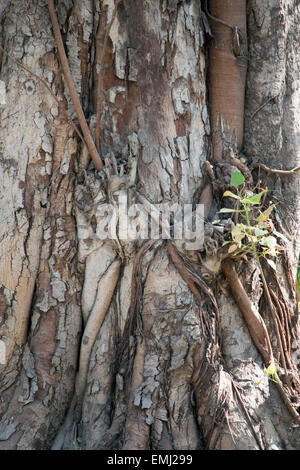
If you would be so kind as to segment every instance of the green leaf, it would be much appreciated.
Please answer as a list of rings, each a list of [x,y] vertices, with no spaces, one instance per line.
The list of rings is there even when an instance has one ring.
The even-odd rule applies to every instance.
[[[258,237],[268,234],[268,230],[261,229],[257,228],[255,228],[255,235]]]
[[[237,224],[239,225],[234,226],[231,233],[233,241],[240,245],[241,242],[244,238],[246,234],[244,228],[246,227],[242,224]]]
[[[227,208],[223,208],[219,211],[217,212],[220,213],[230,213],[235,212],[239,212],[241,211]]]
[[[236,198],[234,199],[239,199],[240,201],[240,197],[236,195],[230,191],[225,191],[223,195],[223,197],[227,197],[225,196]]]
[[[279,238],[280,238],[286,242],[287,243],[290,241],[281,233],[274,230],[273,233],[275,235]]]
[[[256,220],[261,223],[262,222],[269,218],[270,215],[275,206],[276,205],[270,205],[267,209],[258,216]]]
[[[277,371],[276,367],[274,363],[271,363],[268,367],[267,369],[264,369],[264,373],[268,375],[275,375]]]
[[[264,369],[264,373],[272,380],[275,382],[278,382],[277,374],[277,370],[275,364],[273,363],[271,363],[267,369]]]
[[[274,374],[276,375],[270,376],[270,380],[271,380],[276,383],[280,383],[279,382],[277,375],[278,374]]]
[[[246,203],[255,204],[259,204],[261,199],[262,195],[268,191],[266,190],[264,190],[257,194],[256,194],[253,196],[244,200]]]
[[[243,174],[239,172],[233,172],[231,176],[230,185],[233,186],[239,186],[245,182],[245,178]]]
[[[276,238],[272,236],[267,236],[269,237],[265,237],[260,240],[260,244],[263,246],[265,246],[271,249],[271,250],[275,248],[277,244],[277,242]]]

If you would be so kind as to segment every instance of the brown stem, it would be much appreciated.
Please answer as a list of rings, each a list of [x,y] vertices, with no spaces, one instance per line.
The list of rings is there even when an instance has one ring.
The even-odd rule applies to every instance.
[[[207,0],[206,0],[205,5],[205,11],[208,16],[208,17],[221,24],[225,26],[226,26],[232,30],[236,27],[223,20],[214,16],[210,13],[208,9]]]
[[[222,266],[222,270],[231,288],[232,293],[243,315],[251,337],[255,345],[262,356],[265,363],[267,365],[274,362],[270,339],[265,323],[257,310],[255,309],[243,287],[239,279],[235,269],[234,262],[228,258],[223,261]],[[287,394],[282,384],[279,381],[275,383],[278,390],[292,418],[300,425],[300,419],[299,415],[291,403]],[[268,290],[266,289],[266,295],[270,297]],[[277,322],[275,325],[276,330],[278,330]]]
[[[262,105],[257,108],[251,116],[251,121],[257,113],[262,109],[271,101],[276,99],[279,95],[279,94],[276,95],[271,97],[266,100]]]
[[[242,313],[252,339],[263,359],[266,366],[267,366],[274,361],[270,339],[264,320],[252,303],[242,285],[236,272],[234,262],[228,258],[222,262],[222,270],[230,286],[232,293],[241,312]]]
[[[281,357],[283,367],[285,371],[286,378],[291,391],[292,391],[291,384],[290,382],[286,364],[285,356],[279,330],[279,326],[278,324],[276,311],[270,295],[269,290],[263,271],[263,270],[261,265],[259,261],[259,266],[262,280],[265,294],[274,322],[275,330]]]
[[[283,327],[286,327],[285,315],[278,298],[274,291],[269,286],[269,291],[274,301],[281,316],[282,320],[281,322],[280,319],[276,313],[276,318],[278,326],[280,333],[283,349],[288,367],[292,370],[292,366],[289,353],[289,347],[290,343],[289,338],[289,333],[288,329]]]
[[[259,436],[256,431],[251,418],[245,405],[237,386],[234,382],[234,380],[232,380],[232,385],[234,392],[235,392],[239,402],[245,414],[252,431],[253,434],[260,450],[264,450],[264,447]]]
[[[246,179],[246,182],[250,184],[253,184],[253,180],[252,175],[248,167],[244,164],[237,158],[234,155],[234,153],[232,149],[230,149],[230,151],[226,153],[225,158],[229,163],[235,166],[242,172]]]
[[[294,168],[290,170],[286,170],[272,169],[263,164],[259,163],[255,163],[251,166],[256,169],[257,168],[261,170],[263,170],[268,173],[283,175],[287,175],[294,174],[300,172],[300,166]]]
[[[300,423],[300,419],[299,415],[291,403],[283,387],[280,382],[276,382],[276,386],[279,392],[281,397],[287,408],[290,414],[294,420],[298,425],[299,427]]]
[[[288,302],[284,293],[281,286],[280,281],[277,274],[275,272],[275,280],[279,291],[283,300],[283,306],[286,316],[287,326],[288,324],[287,329],[289,330],[290,334],[293,339],[296,339],[297,337],[293,328],[291,319],[292,315]]]
[[[72,77],[67,58],[64,47],[53,0],[48,0],[48,7],[53,29],[53,31],[57,46],[60,60],[66,82],[68,86],[71,98],[80,124],[85,141],[96,169],[101,171],[103,168],[103,164],[94,142],[84,114],[82,108]]]

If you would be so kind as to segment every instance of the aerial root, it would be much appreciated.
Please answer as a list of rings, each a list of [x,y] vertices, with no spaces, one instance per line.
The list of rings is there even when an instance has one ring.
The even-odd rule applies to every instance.
[[[90,355],[97,336],[103,323],[106,314],[110,305],[119,276],[121,261],[118,257],[111,264],[99,282],[96,300],[85,327],[81,343],[79,365],[79,369],[76,377],[75,386],[75,392],[64,423],[57,435],[52,446],[52,450],[58,450],[63,447],[66,435],[71,432],[75,420],[80,419],[83,395],[85,390],[87,378]]]
[[[79,369],[76,381],[76,393],[79,399],[81,399],[83,395],[86,383],[89,361],[92,348],[99,332],[112,299],[117,282],[119,278],[119,273],[121,264],[121,260],[119,259],[114,260],[101,279],[99,283],[95,305],[89,317],[82,337],[80,353]]]
[[[234,298],[243,316],[251,337],[256,347],[260,353],[267,368],[272,363],[274,363],[274,357],[268,332],[264,321],[259,313],[250,300],[240,281],[236,271],[234,263],[231,259],[227,258],[222,262],[222,270],[230,286]],[[278,379],[275,383],[278,390],[286,407],[294,421],[299,425],[300,423],[300,417],[296,410],[293,406],[281,382]],[[264,289],[273,317],[275,316],[275,328],[281,354],[287,378],[289,380],[286,368],[285,358],[277,320],[274,311],[274,306],[271,299],[268,287],[264,281]]]

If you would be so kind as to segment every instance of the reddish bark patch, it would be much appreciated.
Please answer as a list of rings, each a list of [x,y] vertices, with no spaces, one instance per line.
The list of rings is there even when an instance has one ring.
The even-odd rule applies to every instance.
[[[223,156],[223,137],[221,134],[221,127],[227,138],[241,150],[243,139],[244,105],[245,88],[247,65],[246,66],[247,44],[246,19],[246,0],[237,0],[233,2],[230,0],[210,0],[209,4],[210,12],[214,17],[218,18],[227,23],[226,25],[210,18],[214,39],[210,48],[209,61],[209,84],[212,138],[214,152],[213,161],[220,161]],[[233,28],[238,28],[238,35],[240,43],[239,52],[234,45],[234,33]],[[222,118],[222,127],[220,120]]]
[[[35,360],[35,367],[38,379],[39,389],[36,395],[36,399],[39,399],[44,393],[44,383],[51,385],[55,384],[55,374],[51,375],[50,371],[53,366],[51,362],[56,346],[56,314],[55,309],[51,308],[47,313],[42,313],[40,319],[37,333],[33,336],[31,344]]]
[[[6,303],[6,299],[2,292],[0,294],[0,325],[2,324],[4,320],[4,316],[6,311],[7,306]]]
[[[187,135],[186,134],[186,123],[185,119],[181,118],[179,118],[174,121],[176,129],[176,133],[178,137]]]

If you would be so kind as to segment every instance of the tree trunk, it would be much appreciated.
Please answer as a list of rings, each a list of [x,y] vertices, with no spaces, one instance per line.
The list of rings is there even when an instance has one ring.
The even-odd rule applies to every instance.
[[[299,333],[295,286],[300,221],[299,174],[266,172],[262,164],[270,169],[289,170],[300,166],[299,117],[300,92],[299,9],[294,0],[247,1],[247,10],[225,20],[243,29],[243,40],[248,43],[247,77],[229,102],[227,97],[219,108],[216,96],[225,97],[223,74],[232,61],[220,63],[212,50],[228,31],[209,17],[223,14],[217,2],[166,0],[64,0],[59,2],[56,11],[74,84],[105,169],[97,172],[87,149],[78,136],[77,117],[58,54],[48,8],[49,0],[0,2],[1,26],[1,79],[6,85],[6,104],[1,104],[0,215],[0,345],[5,347],[5,360],[0,356],[0,449],[105,449],[109,450],[300,449]],[[214,227],[225,227],[228,221],[212,224],[224,204],[223,193],[229,187],[231,171],[241,169],[252,176],[247,188],[252,190],[259,179],[269,190],[263,204],[275,203],[273,223],[288,239],[283,255],[275,259],[276,267],[262,259],[265,284],[255,258],[249,254],[222,262],[222,236]],[[107,203],[114,207],[125,195],[129,203],[140,203],[140,209],[158,204],[205,204],[205,233],[203,249],[189,250],[181,240],[109,236],[104,240]],[[227,125],[235,154],[229,162],[213,152],[230,148],[225,140],[216,141],[211,130],[219,120]],[[278,384],[264,373],[270,357],[277,365]],[[138,232],[143,216],[133,212],[129,218],[131,233]],[[260,343],[246,321],[245,312],[257,320]],[[246,155],[241,167],[239,150]]]

